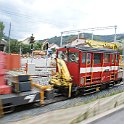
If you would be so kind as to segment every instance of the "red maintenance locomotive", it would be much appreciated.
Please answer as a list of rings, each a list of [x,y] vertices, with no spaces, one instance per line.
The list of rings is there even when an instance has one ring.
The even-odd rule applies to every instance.
[[[65,47],[57,50],[57,58],[59,59],[63,59],[65,62],[69,72],[72,78],[72,92],[78,93],[77,92],[77,91],[81,91],[81,94],[84,90],[85,94],[88,91],[94,92],[100,90],[107,88],[116,84],[122,81],[123,72],[119,70],[119,59],[120,55],[118,51],[113,50],[109,49],[102,49],[86,47]]]

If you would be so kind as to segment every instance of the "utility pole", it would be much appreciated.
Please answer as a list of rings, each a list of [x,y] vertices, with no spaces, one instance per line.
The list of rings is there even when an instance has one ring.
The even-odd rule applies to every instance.
[[[9,46],[9,54],[10,52],[10,39],[11,27],[11,23],[10,21],[9,32],[8,38]]]
[[[33,55],[34,45],[35,39],[34,41],[35,37],[33,35],[33,33],[30,37],[29,41],[30,40],[31,53],[32,57],[31,63],[33,59]]]
[[[20,57],[22,53],[22,44],[20,42]]]
[[[62,43],[63,37],[62,36],[63,32],[61,32],[61,36],[60,47],[62,47]]]
[[[122,41],[122,60],[124,63],[124,41]]]
[[[114,42],[116,42],[116,34],[117,26],[115,24],[114,28],[115,26],[115,33],[114,38]]]
[[[94,35],[92,30],[92,36],[91,38],[93,41]]]
[[[78,31],[78,41],[80,37],[80,31]]]

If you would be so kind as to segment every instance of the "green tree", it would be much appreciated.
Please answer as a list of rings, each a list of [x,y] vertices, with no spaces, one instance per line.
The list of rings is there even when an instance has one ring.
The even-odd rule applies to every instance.
[[[3,38],[4,34],[3,32],[5,27],[3,23],[3,22],[0,21],[0,40]]]
[[[34,45],[34,50],[41,50],[41,48],[42,44],[39,42],[35,42]]]
[[[19,40],[14,39],[10,39],[10,49],[10,53],[19,53],[20,46],[20,42],[17,41]],[[9,44],[7,44],[7,48],[6,50],[8,53],[9,45]]]
[[[56,51],[56,48],[52,48],[53,53],[57,52]]]
[[[22,54],[25,54],[30,53],[30,45],[26,44],[21,44],[22,50]]]

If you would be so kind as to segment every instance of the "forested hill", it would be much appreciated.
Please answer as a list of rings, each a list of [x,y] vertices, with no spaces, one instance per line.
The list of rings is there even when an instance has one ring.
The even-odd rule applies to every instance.
[[[94,35],[94,40],[103,41],[111,42],[114,41],[114,34],[112,35]],[[66,36],[63,36],[63,44],[71,42],[77,38],[77,35],[70,35]],[[56,45],[60,45],[60,43],[61,37],[54,36],[56,37],[49,38],[48,40],[50,44],[53,43],[58,44]],[[84,38],[89,39],[91,39],[92,35],[91,33],[84,33]],[[117,34],[117,40],[123,40],[124,38],[124,34]],[[45,40],[40,40],[40,42],[43,42]]]

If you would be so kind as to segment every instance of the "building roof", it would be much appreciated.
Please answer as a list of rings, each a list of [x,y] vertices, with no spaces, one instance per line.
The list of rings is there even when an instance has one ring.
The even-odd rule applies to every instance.
[[[74,38],[68,43],[63,46],[71,46],[69,45],[73,46],[77,46],[85,43],[86,39],[85,38],[81,38],[77,39],[77,38],[78,37]]]
[[[56,44],[52,44],[54,43],[50,44],[49,45],[50,48],[54,48],[58,49],[60,47]]]
[[[27,38],[22,41],[20,41],[24,44],[30,44],[30,37]]]
[[[0,39],[0,44],[2,44],[6,45],[7,43],[7,41],[3,39],[1,41]]]

